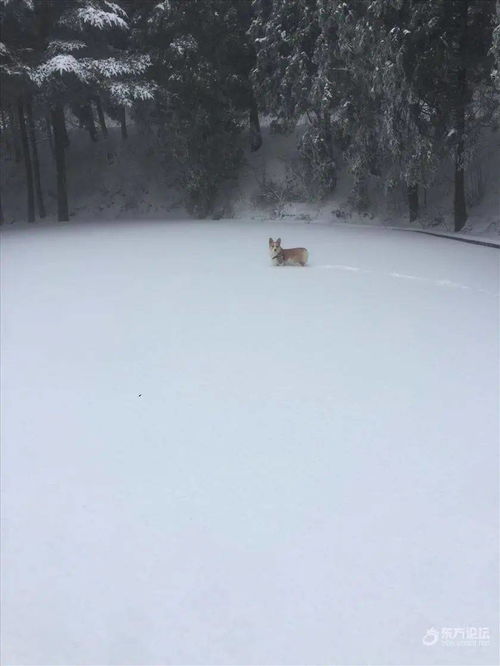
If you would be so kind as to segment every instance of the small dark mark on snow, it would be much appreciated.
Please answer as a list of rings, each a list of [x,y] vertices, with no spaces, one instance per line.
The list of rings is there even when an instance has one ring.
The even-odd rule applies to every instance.
[[[138,394],[138,397],[142,397],[142,394]]]

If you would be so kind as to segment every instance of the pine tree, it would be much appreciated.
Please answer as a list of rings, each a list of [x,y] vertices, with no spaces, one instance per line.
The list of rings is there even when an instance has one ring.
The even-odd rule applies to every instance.
[[[118,4],[104,0],[76,0],[70,4],[62,3],[43,3],[35,7],[35,23],[38,33],[41,52],[38,65],[30,73],[38,94],[51,110],[51,121],[53,125],[58,192],[58,215],[60,220],[68,220],[67,192],[60,189],[66,187],[66,161],[64,152],[69,143],[66,130],[65,109],[70,109],[88,130],[92,140],[96,141],[98,137],[92,105],[98,100],[98,117],[104,134],[105,130],[104,112],[101,105],[103,98],[111,107],[131,104],[137,98],[152,97],[149,87],[140,78],[150,64],[147,55],[134,56],[120,46],[120,34],[128,29],[127,17],[124,11]]]
[[[500,92],[500,0],[497,0],[496,5],[496,12],[495,25],[492,38],[491,53],[494,59],[495,64],[492,73],[492,77],[496,86],[497,92]]]
[[[390,0],[386,2],[376,0],[370,4],[366,14],[366,28],[371,35],[370,70],[367,75],[370,85],[370,94],[375,94],[378,106],[376,131],[379,162],[385,160],[389,167],[384,169],[384,178],[389,189],[397,183],[403,184],[407,194],[409,219],[412,223],[419,217],[419,189],[421,185],[427,187],[435,172],[438,160],[435,148],[433,121],[437,115],[428,102],[427,84],[429,72],[429,33],[427,29],[432,18],[433,7],[425,3],[418,3],[413,0]]]
[[[32,161],[29,147],[28,136],[26,126],[26,122],[24,104],[21,95],[18,100],[18,115],[24,162],[25,166],[27,190],[27,222],[34,222],[35,218],[34,197],[33,175],[32,168]]]
[[[475,148],[481,128],[490,122],[498,104],[494,94],[492,74],[494,62],[491,50],[493,35],[495,7],[494,0],[440,0],[433,5],[432,29],[439,38],[429,44],[429,51],[433,56],[428,65],[431,83],[427,90],[428,98],[439,119],[438,126],[442,133],[441,141],[443,149],[453,153],[454,169],[454,213],[455,231],[461,231],[467,219],[465,180],[466,169]]]
[[[284,0],[254,0],[255,18],[250,31],[256,42],[257,64],[252,75],[261,94],[259,101],[263,109],[274,117],[278,127],[294,126],[298,118],[308,116],[311,126],[304,138],[313,137],[301,150],[314,156],[312,171],[320,174],[332,153],[329,137],[333,136],[354,176],[352,202],[357,209],[367,208],[366,181],[370,174],[382,177],[388,189],[399,183],[406,187],[410,221],[419,216],[419,186],[429,187],[439,164],[452,149],[455,154],[455,217],[457,229],[462,227],[466,218],[464,169],[481,127],[495,109],[490,78],[493,58],[488,55],[492,37],[493,0],[438,0],[430,4],[414,0],[379,0],[351,3],[340,0],[299,1],[290,4]],[[500,39],[497,35],[492,50],[494,54]]]
[[[187,3],[180,0],[150,4],[135,16],[134,41],[137,50],[145,43],[152,62],[149,78],[156,88],[154,105],[139,115],[147,124],[156,126],[162,147],[176,161],[188,209],[199,217],[204,217],[213,211],[218,191],[224,182],[235,177],[242,157],[239,137],[241,132],[244,113],[249,111],[244,101],[248,96],[248,82],[244,73],[244,36],[241,26],[241,15],[233,4],[222,0],[208,0],[202,3]]]
[[[317,0],[299,0],[293,3],[282,0],[255,0],[253,4],[254,16],[250,31],[255,43],[257,58],[252,77],[255,89],[259,89],[259,103],[263,111],[273,117],[272,129],[281,132],[288,132],[294,129],[298,121],[305,116],[308,120],[308,126],[299,144],[299,150],[305,166],[304,174],[309,182],[309,189],[321,195],[333,190],[336,183],[336,165],[334,156],[331,117],[332,102],[327,89],[328,85],[321,85],[323,70],[321,19],[320,15],[321,5]]]
[[[285,131],[294,127],[298,119],[304,114],[312,110],[310,94],[313,80],[319,70],[313,59],[319,34],[317,4],[317,0],[301,0],[291,3],[286,0],[255,0],[253,7],[254,16],[250,29],[250,33],[256,45],[257,60],[252,76],[255,86],[259,91],[259,102],[263,110],[274,117],[277,128]]]
[[[42,189],[40,169],[38,149],[36,131],[33,110],[32,98],[28,98],[26,101],[26,110],[28,133],[30,142],[30,146],[32,154],[34,180],[36,197],[39,217],[44,218],[46,214],[43,193]]]
[[[31,22],[33,7],[31,0],[4,0],[0,5],[0,20],[3,40],[0,50],[0,83],[2,90],[2,107],[7,107],[10,128],[15,146],[20,145],[25,169],[25,177],[27,197],[27,220],[32,223],[35,219],[34,194],[33,163],[29,140],[26,113],[27,102],[30,98],[32,86],[30,78],[34,62],[32,29]],[[36,160],[34,168],[39,168]]]
[[[369,12],[371,3],[348,3],[337,0],[320,0],[319,20],[321,32],[315,56],[318,67],[318,74],[314,82],[313,93],[334,120],[333,134],[355,179],[350,201],[357,210],[364,210],[368,207],[367,180],[369,174],[379,175],[385,152],[378,140],[379,134],[380,93],[373,84],[374,61],[373,53],[377,43]]]

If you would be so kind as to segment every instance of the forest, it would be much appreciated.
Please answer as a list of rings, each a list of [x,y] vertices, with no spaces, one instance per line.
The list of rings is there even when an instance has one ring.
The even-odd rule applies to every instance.
[[[273,133],[287,135],[301,122],[305,127],[297,147],[302,181],[308,197],[319,201],[336,190],[339,154],[352,177],[351,205],[356,211],[371,210],[366,181],[376,175],[386,192],[400,188],[405,194],[406,218],[411,224],[419,219],[423,201],[439,170],[445,168],[453,185],[452,214],[455,232],[463,228],[468,218],[467,170],[484,129],[496,130],[499,120],[500,61],[500,5],[493,0],[362,0],[163,0],[1,0],[0,82],[1,86],[0,126],[3,158],[21,164],[24,172],[27,222],[46,216],[46,194],[40,173],[39,144],[50,145],[53,169],[44,179],[50,179],[57,197],[57,217],[61,222],[69,219],[67,168],[73,158],[68,123],[88,131],[89,145],[106,138],[110,125],[121,127],[121,139],[126,142],[131,124],[154,133],[157,152],[175,166],[176,180],[186,209],[195,217],[204,218],[213,214],[219,191],[237,178],[247,148],[258,152],[262,143],[261,122],[265,117]]]

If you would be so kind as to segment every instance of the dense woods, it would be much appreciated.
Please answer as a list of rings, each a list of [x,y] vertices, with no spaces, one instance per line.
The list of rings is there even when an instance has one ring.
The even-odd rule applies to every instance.
[[[351,203],[358,211],[370,208],[365,184],[370,175],[380,176],[385,188],[405,188],[409,222],[419,219],[421,198],[442,165],[449,162],[454,191],[452,202],[455,230],[462,229],[467,219],[466,172],[483,128],[498,124],[500,80],[500,5],[493,0],[371,0],[352,2],[337,0],[164,0],[71,0],[0,0],[1,40],[0,46],[1,128],[2,152],[24,165],[27,221],[46,215],[38,151],[41,136],[52,149],[54,170],[44,178],[52,178],[57,194],[58,220],[69,219],[66,165],[72,158],[68,118],[87,130],[90,143],[104,140],[110,123],[120,125],[122,138],[127,141],[128,123],[148,126],[157,135],[157,149],[174,161],[187,208],[199,218],[212,214],[220,186],[236,178],[246,147],[257,151],[262,143],[259,120],[266,116],[275,132],[289,133],[300,123],[306,124],[298,149],[305,177],[314,196],[325,197],[337,186],[337,159],[341,155],[353,177]]]

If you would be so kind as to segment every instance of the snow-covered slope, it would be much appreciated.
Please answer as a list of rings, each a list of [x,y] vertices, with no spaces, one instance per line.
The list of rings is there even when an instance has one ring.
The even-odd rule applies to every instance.
[[[337,154],[338,179],[336,189],[325,200],[316,202],[308,201],[278,201],[265,212],[273,211],[289,221],[307,219],[311,222],[352,224],[383,228],[393,227],[431,230],[432,232],[479,238],[500,242],[500,132],[485,129],[474,155],[467,167],[466,182],[468,220],[461,234],[454,234],[453,211],[453,177],[454,169],[451,157],[444,162],[427,192],[420,191],[420,216],[417,222],[409,223],[406,193],[401,186],[388,194],[384,177],[371,176],[367,182],[368,209],[364,213],[354,210],[350,201],[353,184],[353,179],[338,149]],[[271,179],[278,194],[285,185],[287,173],[297,160],[297,145],[299,137],[304,128],[299,126],[294,135],[284,136],[271,133],[268,126],[263,126],[264,141],[260,151],[246,154],[246,165],[241,172],[239,190],[232,195],[238,199],[235,208],[239,216],[262,217],[262,211],[255,210],[255,194],[262,190],[262,181]]]
[[[421,218],[415,224],[409,225],[406,198],[401,190],[387,196],[383,177],[372,177],[368,184],[369,210],[363,213],[355,212],[349,202],[353,180],[339,154],[338,161],[338,183],[334,192],[325,201],[312,202],[301,191],[300,180],[294,184],[292,196],[285,196],[287,174],[297,166],[297,142],[305,127],[299,126],[294,134],[285,136],[271,133],[268,120],[263,119],[263,144],[259,151],[250,153],[248,137],[243,136],[245,160],[237,181],[228,182],[220,193],[215,216],[262,219],[277,216],[290,222],[307,220],[312,223],[331,223],[354,224],[375,227],[406,227],[453,234],[452,207],[453,193],[452,164],[444,164],[433,186],[421,200]],[[177,181],[175,164],[168,163],[154,134],[141,131],[132,124],[128,141],[122,141],[118,127],[110,127],[108,139],[92,144],[86,132],[75,127],[70,129],[71,141],[67,156],[70,214],[72,220],[99,219],[178,219],[187,217],[183,207],[183,194]],[[463,235],[500,241],[500,135],[485,129],[477,152],[467,171],[468,210],[469,216]],[[6,226],[26,220],[26,199],[23,166],[8,160],[2,163],[1,173]],[[55,220],[56,213],[55,166],[47,143],[41,136],[42,184],[45,192],[49,220]],[[269,205],[264,207],[261,199],[270,180],[277,197],[270,196]]]
[[[3,505],[2,664],[492,664],[498,654],[498,414],[499,264],[497,250],[416,234],[345,227],[240,221],[159,223],[143,221],[7,228],[2,234],[2,479]],[[306,245],[312,264],[306,268],[270,267],[266,239],[282,235],[284,246]],[[489,638],[484,646],[445,645],[440,632],[449,628],[488,628]],[[434,645],[424,645],[423,639],[432,628],[439,632]]]
[[[162,155],[158,149],[158,143],[152,135],[144,133],[133,127],[128,140],[122,140],[119,128],[110,126],[108,138],[95,143],[90,141],[87,133],[77,128],[70,128],[71,143],[67,151],[67,179],[70,216],[72,220],[91,219],[163,219],[169,216],[171,210],[176,208],[175,218],[183,217],[181,193],[175,188],[175,176],[162,162]],[[7,159],[2,165],[3,204],[6,226],[26,221],[26,196],[23,165]],[[42,183],[48,215],[46,220],[55,221],[57,217],[56,178],[54,162],[46,140],[39,145],[42,165]]]

